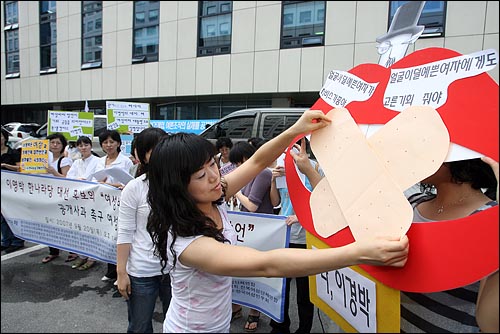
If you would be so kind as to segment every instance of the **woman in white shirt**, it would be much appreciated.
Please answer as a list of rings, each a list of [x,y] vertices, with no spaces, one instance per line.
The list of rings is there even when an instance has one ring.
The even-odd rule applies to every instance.
[[[131,160],[121,152],[120,146],[122,145],[120,134],[115,130],[106,130],[100,134],[99,139],[100,144],[106,155],[100,158],[100,160],[96,168],[96,172],[97,172],[103,169],[114,168],[120,168],[128,174],[133,164]],[[123,189],[124,185],[110,176],[109,176],[102,180],[98,180],[106,183],[121,189]]]
[[[47,173],[57,177],[66,177],[67,173],[72,165],[72,160],[64,155],[64,151],[67,144],[66,138],[60,133],[53,133],[46,138],[49,140],[49,161],[47,169]]]
[[[74,161],[70,169],[67,174],[66,178],[87,180],[90,176],[94,174],[96,167],[100,159],[92,154],[92,142],[90,138],[82,136],[77,139],[76,146],[80,152],[81,158]],[[72,266],[72,269],[85,270],[93,266],[96,260],[82,255],[78,255],[78,258]]]
[[[128,183],[123,190],[120,202],[118,221],[117,248],[117,274],[118,290],[127,301],[128,311],[128,333],[153,333],[152,320],[157,298],[160,297],[163,309],[163,317],[166,313],[171,299],[170,278],[168,274],[162,276],[160,258],[153,254],[154,244],[146,228],[147,220],[150,211],[147,196],[149,187],[148,172],[149,158],[153,149],[161,138],[168,134],[160,128],[146,128],[134,139],[136,156],[140,161],[140,175]]]
[[[120,147],[122,143],[120,135],[116,130],[106,130],[99,135],[99,142],[106,155],[100,158],[95,172],[105,169],[112,168],[117,168],[121,169],[128,174],[133,164],[129,157],[125,156],[121,151]],[[117,276],[116,269],[116,265],[114,264],[108,263],[107,273],[102,278],[103,281],[115,281]],[[122,190],[125,184],[124,184],[116,180],[111,176],[107,176],[102,182],[104,182]]]
[[[57,177],[65,178],[72,164],[72,160],[64,155],[64,151],[67,144],[67,141],[63,134],[59,133],[53,133],[46,138],[49,142],[49,160],[47,168],[47,173]],[[49,246],[49,255],[42,259],[42,263],[47,263],[59,257],[60,251],[59,249]],[[70,252],[66,261],[67,262],[73,261],[77,258],[76,254]]]
[[[74,161],[66,176],[66,178],[87,180],[91,175],[95,173],[96,168],[99,161],[99,158],[92,154],[92,142],[90,138],[83,136],[78,138],[76,142],[76,146],[80,153],[81,158]]]

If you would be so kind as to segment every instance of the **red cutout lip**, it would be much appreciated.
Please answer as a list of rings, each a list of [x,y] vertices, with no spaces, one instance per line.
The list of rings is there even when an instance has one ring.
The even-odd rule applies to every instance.
[[[470,284],[498,270],[499,256],[499,237],[498,206],[461,219],[430,223],[413,223],[407,234],[410,241],[410,251],[407,263],[404,268],[381,267],[364,265],[360,266],[378,280],[387,285],[398,290],[416,292],[432,292],[450,289]],[[486,72],[476,76],[455,81],[448,88],[448,101],[437,109],[448,129],[451,141],[499,161],[499,104],[498,85]],[[372,97],[367,101],[350,103],[346,107],[358,124],[385,124],[398,113],[383,107],[383,97],[390,75],[390,69],[376,64],[362,64],[348,71],[370,83],[379,83]],[[302,226],[315,237],[333,247],[349,244],[354,240],[348,227],[327,238],[320,237],[315,231],[309,205],[310,192],[303,186],[293,166],[293,160],[288,153],[285,160],[287,170],[292,171],[286,175],[290,196],[296,213]],[[430,48],[414,52],[393,65],[391,68],[406,68],[462,55],[456,51],[440,48]],[[333,108],[320,98],[310,109],[319,109],[326,113]],[[357,177],[353,171],[353,178]]]

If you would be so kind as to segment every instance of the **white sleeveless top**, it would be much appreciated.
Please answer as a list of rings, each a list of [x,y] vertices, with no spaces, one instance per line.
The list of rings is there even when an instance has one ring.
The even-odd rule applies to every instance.
[[[213,333],[229,333],[230,329],[232,294],[232,277],[213,275],[194,268],[183,265],[178,258],[175,266],[170,272],[172,293],[172,297],[163,326],[163,333],[192,333],[196,332]],[[236,234],[228,218],[226,210],[223,205],[218,207],[223,223],[223,235],[232,245],[236,245]],[[173,246],[178,257],[195,240],[202,236],[178,237]],[[167,270],[172,269],[173,257],[170,248],[172,239],[170,233],[167,243]]]

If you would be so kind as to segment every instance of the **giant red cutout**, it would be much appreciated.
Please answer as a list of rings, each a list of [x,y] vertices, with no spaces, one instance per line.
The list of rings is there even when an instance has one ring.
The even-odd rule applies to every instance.
[[[407,234],[410,241],[410,250],[407,263],[404,268],[381,267],[364,265],[360,266],[374,277],[390,287],[403,291],[420,292],[432,292],[450,289],[466,285],[476,281],[498,269],[499,253],[499,237],[498,206],[462,219],[430,223],[413,223]],[[437,109],[448,129],[450,136],[450,141],[491,157],[498,162],[499,148],[499,106],[498,85],[488,74],[484,73],[476,76],[455,81],[448,87],[448,101]],[[346,107],[358,124],[384,124],[398,114],[383,107],[383,97],[390,75],[390,69],[376,64],[362,64],[348,71],[369,83],[379,83],[372,97],[367,101],[349,103]],[[288,153],[285,160],[286,169],[291,172],[286,174],[289,191],[294,209],[303,227],[317,238],[333,247],[349,244],[354,240],[348,227],[327,238],[323,238],[315,232],[309,205],[310,192],[304,187],[295,170],[292,157]],[[462,55],[452,50],[440,48],[430,48],[414,52],[393,65],[392,68],[406,68]],[[322,110],[325,114],[333,108],[320,98],[311,108]]]

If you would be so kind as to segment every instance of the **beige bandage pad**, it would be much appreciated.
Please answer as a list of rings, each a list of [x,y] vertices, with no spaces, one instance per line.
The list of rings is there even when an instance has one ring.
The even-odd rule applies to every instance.
[[[437,111],[430,107],[415,106],[407,109],[395,117],[370,138],[366,139],[346,108],[333,109],[327,116],[333,120],[330,125],[313,133],[311,137],[311,147],[326,176],[313,191],[310,202],[314,226],[319,235],[325,238],[348,226],[356,240],[380,235],[403,236],[411,225],[413,215],[411,207],[402,192],[408,187],[433,174],[445,159],[449,146],[449,134]]]

